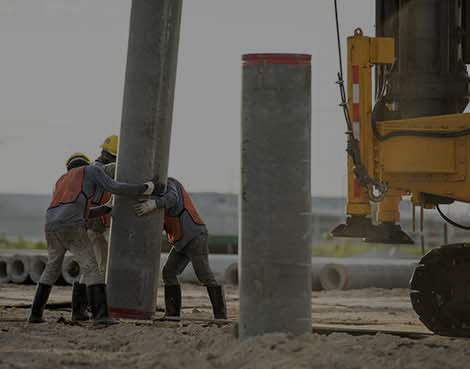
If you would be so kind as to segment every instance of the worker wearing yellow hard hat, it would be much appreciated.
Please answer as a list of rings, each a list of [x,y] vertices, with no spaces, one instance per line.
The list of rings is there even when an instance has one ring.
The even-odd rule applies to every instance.
[[[87,223],[87,233],[95,255],[99,270],[104,276],[106,273],[106,269],[108,249],[108,243],[111,220],[111,214],[109,213],[95,218],[89,219]],[[101,168],[109,177],[114,178],[116,157],[118,142],[118,135],[109,135],[100,146],[102,150],[98,158],[92,164]],[[86,286],[83,282],[82,276],[73,283],[72,296],[72,321],[80,321],[89,319],[88,310],[88,303]],[[106,191],[102,188],[97,188],[91,200],[91,207],[97,207],[111,202],[112,194]]]
[[[89,165],[91,161],[90,160],[86,155],[80,152],[76,152],[69,156],[69,157],[66,161],[66,166],[67,170],[70,170],[76,167],[79,167],[85,165]]]
[[[104,141],[102,145],[99,146],[102,148],[102,156],[105,156],[109,162],[114,162],[116,158],[117,154],[118,144],[118,136],[116,135],[109,135]]]
[[[100,272],[105,276],[108,250],[108,243],[111,220],[111,214],[109,213],[98,217],[89,219],[87,223],[87,233],[93,248],[98,266]],[[106,138],[101,146],[102,151],[100,155],[92,164],[100,167],[109,177],[114,178],[116,154],[117,150],[118,138],[115,134]],[[89,319],[88,310],[88,302],[86,286],[83,282],[82,274],[79,279],[74,282],[72,290],[72,321],[80,321]],[[97,207],[111,202],[112,194],[106,191],[102,188],[97,188],[91,202],[91,207]],[[80,153],[75,153],[71,158],[75,155],[77,160],[86,156]],[[92,163],[87,157],[88,164]]]
[[[92,243],[99,267],[101,272],[106,273],[109,233],[111,221],[111,217],[108,213],[107,215],[91,220],[88,226],[88,235]],[[102,150],[100,155],[93,164],[102,168],[106,174],[114,179],[115,166],[118,144],[118,135],[109,135],[100,146]],[[111,193],[103,190],[105,189],[98,189],[92,199],[92,206],[98,206],[107,203],[111,198]]]
[[[82,274],[81,280],[85,286],[91,309],[91,317],[96,325],[108,325],[116,322],[109,316],[107,304],[105,277],[99,268],[87,232],[88,219],[102,216],[110,211],[111,205],[93,207],[90,201],[100,189],[123,196],[138,197],[142,195],[151,195],[158,184],[155,179],[145,183],[135,184],[116,182],[98,165],[89,165],[89,158],[82,153],[74,153],[66,160],[67,172],[60,177],[56,183],[52,196],[52,200],[46,212],[45,234],[48,245],[48,261],[39,281],[33,301],[29,319],[29,323],[39,323],[44,322],[43,313],[52,288],[61,273],[62,264],[66,252],[70,251],[78,261]]]
[[[180,182],[174,178],[168,178],[165,192],[159,194],[148,199],[143,200],[134,206],[136,215],[143,216],[158,209],[164,210],[164,227],[169,243],[172,247],[162,271],[162,276],[164,284],[165,316],[180,317],[182,295],[178,277],[190,262],[201,284],[205,285],[213,308],[214,318],[219,319],[227,319],[227,313],[223,287],[216,280],[209,264],[208,231],[204,221],[198,212],[189,194]]]

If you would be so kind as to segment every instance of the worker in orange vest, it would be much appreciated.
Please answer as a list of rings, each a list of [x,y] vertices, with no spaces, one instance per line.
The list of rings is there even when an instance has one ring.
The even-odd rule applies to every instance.
[[[100,271],[105,275],[107,263],[109,233],[111,221],[111,214],[107,214],[100,217],[89,219],[87,226],[88,229],[87,233],[93,248]],[[118,135],[111,135],[105,139],[101,146],[101,155],[94,161],[93,165],[99,166],[110,177],[114,179],[115,175],[115,165],[118,143]],[[72,292],[72,321],[84,321],[89,320],[86,286],[83,282],[81,275],[79,279],[74,282]],[[97,189],[91,201],[92,206],[98,206],[103,205],[111,201],[112,193],[105,191],[102,187]]]
[[[88,219],[109,213],[110,205],[104,205],[97,208],[91,208],[91,200],[98,189],[102,188],[114,194],[129,196],[152,195],[157,184],[154,180],[141,184],[130,184],[117,182],[107,176],[101,168],[90,164],[90,160],[83,153],[74,153],[66,162],[67,172],[59,178],[55,186],[51,202],[47,210],[45,230],[48,247],[48,261],[37,287],[33,302],[29,319],[30,323],[44,323],[43,312],[53,286],[60,274],[64,257],[67,250],[71,252],[78,261],[87,290],[88,299],[94,324],[110,325],[116,322],[110,318],[108,311],[104,274],[99,270],[91,244],[87,234],[86,224]]]
[[[89,222],[89,229],[88,234],[93,245],[99,267],[102,272],[106,273],[109,234],[111,219],[111,214],[106,215],[95,219]],[[118,144],[118,135],[111,135],[105,139],[102,145],[100,146],[102,150],[100,156],[92,164],[101,167],[112,179],[115,175],[115,166]],[[92,205],[97,206],[102,205],[111,200],[112,194],[99,188],[92,200]]]
[[[143,201],[134,206],[137,215],[142,216],[158,209],[164,209],[165,214],[164,225],[168,240],[172,247],[162,273],[165,296],[165,316],[180,317],[181,303],[181,289],[177,276],[181,274],[190,261],[197,277],[202,284],[206,286],[213,309],[214,317],[218,319],[226,319],[227,315],[224,294],[222,286],[218,284],[210,267],[208,257],[208,232],[205,224],[195,207],[189,195],[180,182],[173,178],[168,178],[166,191],[162,194]]]

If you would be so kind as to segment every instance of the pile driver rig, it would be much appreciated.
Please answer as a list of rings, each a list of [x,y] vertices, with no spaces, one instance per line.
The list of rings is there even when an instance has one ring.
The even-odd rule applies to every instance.
[[[440,211],[439,205],[460,201],[470,203],[470,114],[463,112],[469,103],[470,81],[466,68],[470,61],[470,0],[376,0],[376,37],[367,37],[357,28],[347,42],[347,88],[340,70],[338,81],[348,130],[348,197],[346,222],[332,230],[334,237],[359,237],[371,242],[403,244],[414,242],[400,227],[399,203],[404,195],[411,195],[414,213],[416,207],[437,209],[446,220],[459,227]],[[422,258],[412,277],[410,295],[413,307],[424,324],[435,333],[453,336],[470,336],[470,244],[450,244],[432,250]],[[378,203],[378,225],[373,225],[370,202]],[[375,75],[375,90],[371,81]],[[338,27],[338,44],[340,49],[339,31]]]

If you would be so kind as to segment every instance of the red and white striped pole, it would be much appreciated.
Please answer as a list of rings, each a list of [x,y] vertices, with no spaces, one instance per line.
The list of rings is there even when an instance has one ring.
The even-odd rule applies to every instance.
[[[352,125],[353,135],[356,140],[360,141],[360,87],[359,83],[360,77],[359,78],[360,72],[359,65],[355,64],[352,67]],[[354,176],[354,196],[357,197],[361,196],[361,186],[357,178]]]
[[[356,65],[352,65],[352,123],[353,135],[359,142],[360,138],[360,97],[359,74],[359,65],[355,64]]]

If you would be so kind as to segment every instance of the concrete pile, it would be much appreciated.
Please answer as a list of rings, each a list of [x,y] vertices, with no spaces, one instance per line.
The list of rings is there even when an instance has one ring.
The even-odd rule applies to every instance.
[[[340,290],[357,289],[373,287],[380,288],[407,288],[412,274],[417,264],[417,260],[411,259],[346,258],[312,257],[312,291],[327,290]],[[47,262],[47,252],[43,250],[0,250],[0,283],[15,283],[20,284],[37,283]],[[239,281],[238,255],[210,255],[210,263],[218,282],[237,286]],[[62,275],[57,284],[72,284],[79,277],[80,267],[69,253],[64,259],[62,270]],[[180,281],[186,283],[199,283],[191,265],[189,265],[180,277]],[[168,256],[167,254],[161,254],[161,265],[164,265]]]

